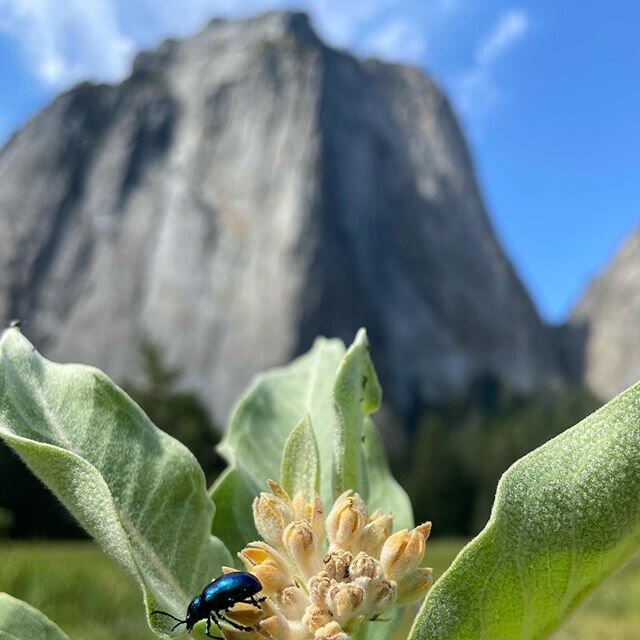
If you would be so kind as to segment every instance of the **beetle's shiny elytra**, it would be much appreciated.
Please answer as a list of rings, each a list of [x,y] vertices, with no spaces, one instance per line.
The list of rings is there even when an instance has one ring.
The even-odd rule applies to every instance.
[[[243,626],[227,618],[223,613],[227,613],[235,604],[240,603],[250,604],[258,608],[265,597],[255,598],[256,594],[261,591],[262,586],[258,579],[250,573],[242,572],[232,572],[219,577],[205,587],[200,594],[194,597],[188,606],[185,619],[181,620],[169,613],[157,610],[150,615],[159,614],[165,615],[177,621],[171,630],[175,630],[180,624],[185,624],[189,633],[198,621],[206,620],[205,634],[209,637],[218,640],[225,640],[219,636],[212,636],[210,632],[212,622],[222,629],[220,625],[222,620],[240,631],[253,631],[252,627]]]

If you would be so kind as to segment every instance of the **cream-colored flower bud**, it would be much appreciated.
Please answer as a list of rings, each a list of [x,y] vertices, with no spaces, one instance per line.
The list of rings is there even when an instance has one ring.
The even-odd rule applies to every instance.
[[[277,551],[265,543],[259,541],[248,544],[238,555],[250,572],[256,576],[262,585],[264,594],[268,596],[274,595],[294,582],[287,563]]]
[[[344,626],[349,620],[359,613],[359,609],[365,598],[365,593],[363,588],[357,585],[350,583],[338,583],[331,586],[327,595],[327,606],[336,619]]]
[[[292,501],[292,511],[294,520],[308,519],[309,509],[310,505],[306,502],[302,494],[303,493],[298,492],[294,497]]]
[[[360,552],[354,558],[349,567],[349,575],[352,580],[364,577],[376,580],[384,578],[384,571],[381,564],[374,558],[373,558],[364,552]]]
[[[289,634],[288,631],[289,631],[287,623],[281,616],[273,615],[259,621],[256,625],[256,630],[263,635],[280,640],[286,640]]]
[[[304,624],[308,627],[309,631],[313,633],[331,621],[331,615],[327,607],[317,604],[310,604],[306,610],[302,620]]]
[[[433,584],[432,568],[418,568],[413,570],[406,575],[398,582],[397,589],[397,598],[396,602],[400,607],[422,599]]]
[[[288,493],[280,484],[268,478],[267,483],[269,488],[273,494],[281,499],[288,505],[291,507],[291,500]]]
[[[361,497],[349,489],[338,497],[326,519],[326,532],[331,543],[339,548],[354,550],[359,543],[362,531],[368,519],[367,507]]]
[[[309,640],[313,637],[310,633],[308,627],[300,620],[293,621],[289,620],[288,623],[289,628],[288,635],[286,640]]]
[[[391,533],[393,518],[391,514],[374,514],[367,525],[363,529],[360,544],[360,548],[369,555],[375,558],[379,558],[384,543]]]
[[[287,526],[283,534],[282,540],[285,548],[292,559],[296,563],[300,570],[300,575],[306,580],[320,570],[321,566],[320,559],[317,552],[317,541],[310,524],[304,520],[299,520],[293,522]]]
[[[384,544],[381,552],[380,561],[388,577],[392,578],[397,580],[419,564],[425,552],[425,544],[431,528],[431,523],[427,522],[410,531],[405,529],[397,532],[389,537]]]
[[[287,619],[292,621],[297,620],[301,620],[306,608],[309,603],[308,599],[301,589],[296,586],[289,586],[274,596],[274,600],[278,606],[279,610]]]
[[[383,611],[392,605],[396,599],[397,590],[395,582],[384,579],[374,583],[372,581],[371,588],[373,589],[373,593],[369,594],[370,610],[370,614],[377,614]]]
[[[265,596],[272,596],[278,593],[291,584],[291,581],[280,571],[275,567],[268,565],[259,565],[252,570],[252,572],[262,585],[262,590]]]
[[[241,625],[255,627],[257,623],[264,615],[264,610],[258,608],[252,605],[244,603],[236,603],[228,614],[230,618]]]
[[[325,533],[324,508],[319,496],[316,494],[311,505],[312,509],[308,519],[319,541],[320,540],[324,539]]]
[[[339,581],[342,581],[348,578],[350,565],[353,559],[353,556],[351,552],[337,549],[330,552],[323,559],[324,568],[329,578]]]
[[[311,602],[320,605],[324,605],[327,593],[331,583],[331,579],[326,571],[321,571],[316,575],[311,577],[308,583],[308,591]]]
[[[316,631],[314,635],[315,640],[348,640],[349,636],[343,631],[339,623],[335,621],[332,621],[327,624]]]
[[[324,538],[325,533],[324,524],[324,512],[321,500],[316,493],[311,503],[306,503],[301,493],[297,493],[292,502],[292,510],[294,520],[304,520],[309,522],[319,545]]]
[[[431,526],[428,522],[410,531],[404,530],[392,535],[392,516],[377,511],[369,516],[366,505],[359,495],[350,490],[338,497],[324,522],[322,503],[316,494],[308,503],[301,492],[291,498],[284,488],[269,480],[270,493],[263,493],[253,502],[255,524],[265,542],[253,542],[238,554],[248,570],[260,580],[266,598],[259,609],[244,602],[233,606],[227,615],[253,630],[245,633],[230,629],[227,640],[348,640],[358,634],[363,623],[386,614],[395,602],[402,606],[422,598],[432,583],[431,570],[419,568]],[[325,557],[320,559],[325,535],[329,543]],[[233,570],[226,566],[225,573]]]
[[[292,520],[292,513],[290,505],[281,497],[263,492],[253,501],[253,514],[256,527],[262,538],[267,542],[277,548],[281,547],[282,543],[282,535],[285,528]]]

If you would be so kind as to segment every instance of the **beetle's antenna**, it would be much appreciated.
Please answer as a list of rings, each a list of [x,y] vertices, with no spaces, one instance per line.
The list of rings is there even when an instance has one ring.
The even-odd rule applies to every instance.
[[[182,624],[186,624],[187,620],[181,620],[178,618],[167,612],[162,611],[158,610],[153,610],[150,615],[159,614],[161,614],[169,617],[177,621],[178,621],[177,624],[172,627],[171,631],[175,630],[176,628]]]

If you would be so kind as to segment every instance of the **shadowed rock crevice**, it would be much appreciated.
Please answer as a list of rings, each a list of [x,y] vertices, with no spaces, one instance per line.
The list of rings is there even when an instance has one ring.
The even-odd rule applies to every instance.
[[[123,206],[127,197],[139,183],[148,170],[150,164],[156,161],[168,151],[171,143],[178,107],[169,92],[162,74],[158,73],[139,73],[133,82],[133,76],[129,82],[130,87],[126,82],[120,92],[121,98],[118,108],[131,122],[129,145],[130,152],[118,191],[120,196],[118,209]]]

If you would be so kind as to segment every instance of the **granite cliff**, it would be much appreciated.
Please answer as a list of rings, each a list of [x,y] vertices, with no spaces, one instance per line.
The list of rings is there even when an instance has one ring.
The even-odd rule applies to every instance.
[[[611,262],[590,284],[572,312],[568,323],[567,334],[571,336],[569,361],[575,374],[603,400],[608,400],[640,379],[640,226],[625,241]]]
[[[185,371],[184,384],[198,392],[220,421],[256,371],[284,362],[309,347],[317,333],[351,340],[358,326],[367,325],[388,401],[403,414],[417,401],[441,400],[460,391],[477,374],[490,372],[510,386],[523,391],[558,380],[563,375],[551,338],[496,237],[485,210],[465,142],[448,101],[433,81],[417,68],[357,58],[324,45],[303,14],[283,12],[240,21],[215,20],[189,40],[170,40],[136,58],[130,76],[118,85],[84,83],[61,95],[12,136],[0,153],[0,319],[22,318],[25,332],[49,358],[97,364],[117,380],[136,376],[138,347],[144,338],[160,345],[169,363]]]

